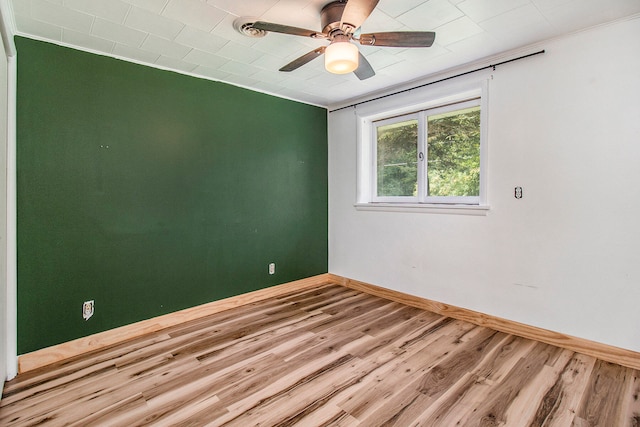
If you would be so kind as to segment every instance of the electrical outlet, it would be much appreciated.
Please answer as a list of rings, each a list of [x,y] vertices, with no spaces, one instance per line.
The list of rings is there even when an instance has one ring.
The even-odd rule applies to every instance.
[[[523,192],[522,187],[516,187],[515,186],[514,195],[516,199],[521,199],[523,196]]]
[[[83,310],[82,308],[83,317],[85,321],[89,319],[94,313],[94,308],[95,304],[93,299],[89,301],[85,301],[83,304]]]
[[[268,267],[269,274],[271,275],[275,274],[275,263],[270,263]]]

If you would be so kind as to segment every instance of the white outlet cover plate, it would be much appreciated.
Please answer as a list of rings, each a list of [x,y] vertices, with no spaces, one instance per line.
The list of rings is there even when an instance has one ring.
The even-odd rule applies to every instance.
[[[83,317],[85,321],[89,319],[94,313],[94,300],[89,300],[91,301],[85,301],[83,304]]]

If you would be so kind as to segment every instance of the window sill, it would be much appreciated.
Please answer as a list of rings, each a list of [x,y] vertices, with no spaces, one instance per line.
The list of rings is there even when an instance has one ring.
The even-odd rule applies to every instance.
[[[489,210],[488,205],[436,204],[399,203],[354,203],[356,210],[363,211],[405,212],[416,212],[423,213],[444,214],[470,215],[477,216],[486,216]]]

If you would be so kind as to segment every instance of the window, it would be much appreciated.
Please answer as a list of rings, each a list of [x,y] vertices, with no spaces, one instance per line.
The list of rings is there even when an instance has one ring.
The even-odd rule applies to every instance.
[[[418,135],[419,123],[417,118],[402,117],[398,119],[390,119],[375,123],[376,147],[376,195],[376,199],[391,197],[407,197],[412,198],[416,196],[418,189]]]
[[[482,90],[478,89],[458,96],[451,96],[419,105],[412,111],[399,111],[383,112],[364,118],[361,123],[360,175],[369,174],[359,177],[358,201],[360,206],[364,205],[433,206],[466,207],[485,206],[483,160],[485,125]]]

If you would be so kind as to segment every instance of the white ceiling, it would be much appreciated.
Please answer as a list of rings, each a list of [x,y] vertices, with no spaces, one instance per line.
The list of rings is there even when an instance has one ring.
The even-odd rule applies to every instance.
[[[595,25],[640,13],[640,0],[382,0],[362,28],[363,32],[415,30],[436,31],[435,44],[430,48],[414,49],[359,47],[377,72],[375,77],[360,82],[354,75],[332,75],[325,71],[321,57],[290,73],[278,72],[280,67],[326,42],[309,38],[270,33],[264,38],[250,38],[235,31],[232,24],[239,15],[257,17],[262,20],[321,31],[319,13],[328,0],[11,0],[16,34],[41,39],[237,85],[313,104],[329,107],[487,57]]]

